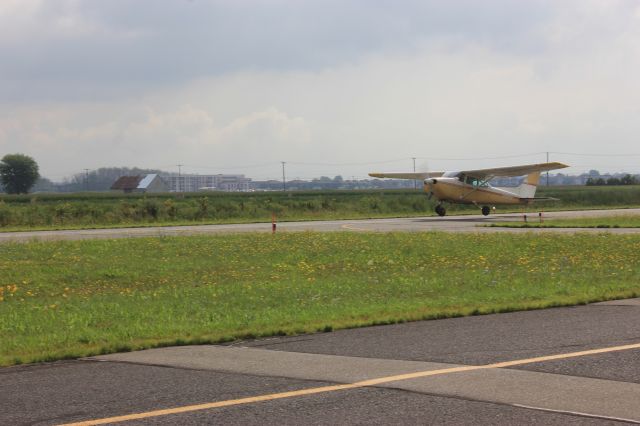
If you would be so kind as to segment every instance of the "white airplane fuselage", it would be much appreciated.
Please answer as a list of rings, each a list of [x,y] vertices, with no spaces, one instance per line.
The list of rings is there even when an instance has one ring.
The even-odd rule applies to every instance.
[[[417,172],[409,173],[405,172],[391,173],[369,173],[371,177],[403,179],[423,180],[424,188],[430,199],[434,198],[438,201],[435,210],[438,215],[445,216],[446,210],[442,203],[471,204],[481,207],[482,214],[486,216],[491,212],[491,206],[529,204],[535,201],[548,200],[553,199],[548,197],[534,197],[539,181],[541,172],[569,167],[565,164],[556,162],[548,163],[530,164],[495,168],[460,171],[438,172]],[[518,187],[503,188],[490,186],[489,181],[497,177],[518,177],[524,176],[522,183]]]
[[[424,180],[424,192],[431,194],[439,201],[460,204],[489,205],[510,205],[523,204],[529,202],[517,193],[504,188],[492,187],[487,184],[481,184],[475,185],[462,182],[456,177],[440,177],[438,178],[430,178]],[[519,188],[513,188],[516,192]]]

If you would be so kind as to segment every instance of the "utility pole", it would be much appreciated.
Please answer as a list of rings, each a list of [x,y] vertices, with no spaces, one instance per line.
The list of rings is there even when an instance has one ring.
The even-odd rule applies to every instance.
[[[181,192],[181,168],[183,165],[181,164],[179,164],[177,165],[178,169],[178,178],[176,186],[176,190],[177,192]]]
[[[549,172],[547,169],[546,176],[546,186],[549,186]],[[549,163],[549,152],[546,152],[546,162]]]
[[[89,189],[89,169],[86,168],[84,169],[85,173],[85,191],[88,191]]]
[[[416,166],[415,163],[416,157],[412,157],[413,163],[413,171],[415,174],[416,170]],[[417,181],[418,180],[414,179],[414,189],[417,189]]]
[[[285,166],[286,162],[283,161],[281,162],[282,166],[282,172],[283,188],[283,192],[286,192],[286,185],[285,170]]]

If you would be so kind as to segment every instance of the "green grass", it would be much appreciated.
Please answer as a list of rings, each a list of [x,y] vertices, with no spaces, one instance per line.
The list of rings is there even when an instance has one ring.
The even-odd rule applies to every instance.
[[[439,233],[398,233],[378,234],[344,233],[284,233],[280,234],[250,234],[203,237],[178,237],[66,242],[38,242],[0,245],[0,365],[52,360],[167,345],[207,343],[254,337],[322,331],[358,326],[576,304],[640,295],[639,237],[619,235],[466,235]]]
[[[12,231],[182,225],[255,222],[270,222],[273,213],[281,221],[348,219],[421,216],[434,214],[434,202],[428,200],[423,191],[407,190],[327,191],[240,193],[191,193],[180,196],[175,194],[129,195],[112,193],[38,194],[18,196],[0,195],[0,232]],[[640,186],[616,187],[541,187],[537,195],[557,197],[560,201],[538,203],[528,209],[559,210],[632,207],[640,205]],[[470,213],[478,214],[479,209],[473,206],[449,205],[447,209],[449,215]],[[522,211],[521,207],[498,207],[498,212]]]
[[[151,196],[112,194],[77,194],[61,195],[41,194],[30,196],[0,196],[0,231],[47,229],[60,229],[175,225],[256,222],[270,222],[274,213],[279,221],[338,219],[405,216],[413,216],[433,212],[433,206],[422,193],[410,191],[312,191],[283,193],[278,192],[260,193],[198,193],[181,196],[174,194],[155,194]]]
[[[546,219],[541,223],[535,216],[528,222],[500,222],[489,225],[491,227],[531,228],[636,228],[640,227],[640,215],[614,215],[602,217],[588,217],[565,219]]]

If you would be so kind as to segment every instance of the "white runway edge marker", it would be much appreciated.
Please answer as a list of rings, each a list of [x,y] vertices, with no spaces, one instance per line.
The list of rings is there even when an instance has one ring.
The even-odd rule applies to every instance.
[[[477,370],[502,368],[549,361],[635,349],[640,349],[640,343],[589,350],[531,358],[501,362],[477,366],[464,366],[419,372],[383,377],[352,383],[326,386],[262,395],[251,397],[164,409],[105,418],[89,420],[73,423],[69,423],[61,426],[81,426],[98,425],[121,422],[196,411],[240,405],[287,398],[353,389],[374,386],[381,384],[398,381]],[[591,416],[586,413],[575,413],[585,416]]]

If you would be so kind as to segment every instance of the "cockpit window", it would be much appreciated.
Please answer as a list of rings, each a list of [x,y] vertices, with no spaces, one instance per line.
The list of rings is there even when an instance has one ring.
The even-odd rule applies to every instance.
[[[470,176],[464,175],[466,174],[461,173],[458,177],[459,180],[464,183],[475,187],[487,187],[489,186],[487,182],[483,180]]]

